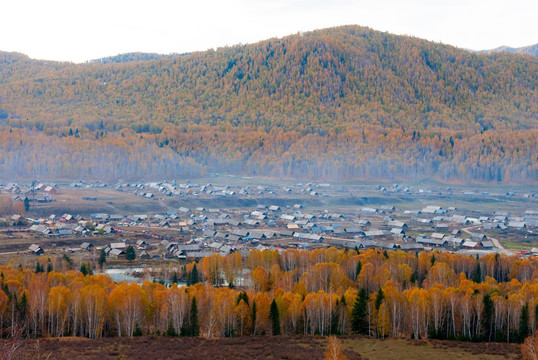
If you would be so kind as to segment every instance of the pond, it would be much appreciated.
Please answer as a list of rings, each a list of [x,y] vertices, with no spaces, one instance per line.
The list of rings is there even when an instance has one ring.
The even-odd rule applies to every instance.
[[[144,269],[139,267],[135,268],[114,268],[105,270],[105,274],[106,274],[115,282],[138,282],[143,283],[142,274]],[[151,277],[150,281],[154,280]],[[135,276],[136,273],[139,276]],[[147,269],[150,270],[152,269]]]
[[[103,272],[107,275],[115,282],[125,282],[129,283],[134,282],[141,284],[145,281],[159,281],[152,274],[152,268],[134,267],[123,267],[121,268],[113,268],[107,269]],[[178,285],[179,287],[187,285],[184,282],[179,282]],[[170,283],[166,283],[167,287],[171,285]],[[146,274],[143,272],[146,271]]]

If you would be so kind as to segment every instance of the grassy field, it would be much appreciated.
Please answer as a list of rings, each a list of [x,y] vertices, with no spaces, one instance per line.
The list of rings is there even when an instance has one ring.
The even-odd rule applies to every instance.
[[[439,341],[435,340],[431,341],[392,339],[381,340],[368,338],[360,338],[355,337],[343,339],[343,348],[357,352],[365,359],[380,360],[388,360],[397,359],[404,360],[427,359],[443,360],[474,359],[488,360],[499,359],[520,359],[521,357],[519,345],[495,343],[477,343],[450,341]]]
[[[518,242],[504,240],[500,242],[503,244],[502,245],[507,249],[513,250],[518,252],[522,250],[530,250],[535,247],[536,247],[536,244],[531,244],[522,242]]]
[[[213,339],[197,338],[174,338],[148,336],[137,338],[105,338],[93,340],[82,338],[64,338],[44,339],[27,343],[17,358],[24,359],[46,358],[51,359],[96,359],[100,360],[113,359],[208,359],[216,360],[225,359],[324,359],[324,352],[327,346],[327,338],[306,336],[269,336]],[[382,340],[353,336],[341,337],[345,355],[351,360],[366,359],[376,360],[409,359],[422,359],[449,360],[468,359],[472,360],[521,359],[520,346],[516,344],[476,343],[449,341],[430,341],[391,339]]]

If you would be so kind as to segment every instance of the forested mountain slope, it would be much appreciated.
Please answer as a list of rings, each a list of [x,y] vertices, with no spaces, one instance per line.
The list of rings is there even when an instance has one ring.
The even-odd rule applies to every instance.
[[[112,58],[116,60],[82,64],[61,63],[32,60],[20,54],[0,53],[0,124],[3,128],[0,141],[0,168],[3,174],[22,177],[78,178],[83,177],[125,178],[156,176],[190,176],[212,171],[304,178],[407,178],[437,177],[445,180],[533,182],[537,176],[536,139],[538,135],[538,58],[508,54],[479,54],[414,38],[391,35],[356,26],[346,26],[273,39],[254,44],[168,57],[129,54]]]
[[[483,51],[483,52],[488,53],[504,52],[520,54],[533,56],[538,57],[538,44],[534,44],[534,45],[525,46],[525,47],[514,48],[506,46],[502,46],[497,48]]]

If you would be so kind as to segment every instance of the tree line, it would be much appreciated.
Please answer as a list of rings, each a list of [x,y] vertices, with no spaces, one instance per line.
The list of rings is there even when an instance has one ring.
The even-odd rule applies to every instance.
[[[480,341],[521,342],[538,327],[538,260],[501,255],[487,255],[478,259],[467,255],[436,252],[406,253],[401,251],[357,250],[340,250],[329,248],[312,251],[251,251],[243,256],[238,253],[223,256],[215,254],[199,262],[182,265],[173,264],[162,270],[160,281],[138,283],[114,283],[108,276],[92,273],[92,264],[84,264],[84,272],[69,270],[73,265],[62,258],[39,257],[35,268],[11,265],[0,267],[0,334],[4,337],[22,327],[28,336],[84,336],[89,337],[142,335],[227,337],[232,336],[294,334],[330,335],[355,333],[378,337],[454,339]],[[176,286],[184,279],[189,285]]]
[[[532,183],[537,171],[538,159],[535,150],[538,131],[534,129],[502,132],[491,130],[475,135],[464,132],[444,131],[431,132],[394,130],[372,127],[336,133],[301,135],[298,131],[285,132],[281,128],[269,131],[254,129],[238,131],[232,127],[192,126],[166,126],[161,134],[139,134],[126,128],[117,133],[100,132],[59,135],[21,129],[0,132],[0,177],[6,180],[36,178],[63,179],[136,180],[149,177],[153,179],[197,177],[213,172],[292,178],[327,179],[335,180],[357,178],[416,179],[434,176],[445,181]]]

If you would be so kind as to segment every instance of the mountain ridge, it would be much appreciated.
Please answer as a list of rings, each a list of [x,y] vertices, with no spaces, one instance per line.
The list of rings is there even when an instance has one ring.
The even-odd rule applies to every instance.
[[[507,46],[502,46],[492,49],[479,51],[481,52],[490,54],[492,53],[505,52],[515,54],[529,55],[533,56],[538,57],[538,43],[536,44],[530,45],[516,48]]]
[[[534,135],[538,126],[538,59],[507,54],[478,54],[412,37],[398,36],[356,26],[344,26],[191,54],[135,61],[75,64],[38,61],[0,53],[0,125],[28,138],[28,147],[41,136],[52,137],[61,149],[62,143],[86,141],[106,153],[117,149],[114,143],[126,138],[133,144],[154,148],[164,157],[178,158],[196,172],[228,170],[235,173],[293,177],[344,178],[399,176],[410,179],[434,176],[447,180],[464,178],[468,181],[534,181],[536,172]],[[70,177],[69,171],[49,162],[54,171]],[[182,169],[166,172],[163,164],[162,175],[181,175]],[[126,169],[124,177],[135,176]]]

